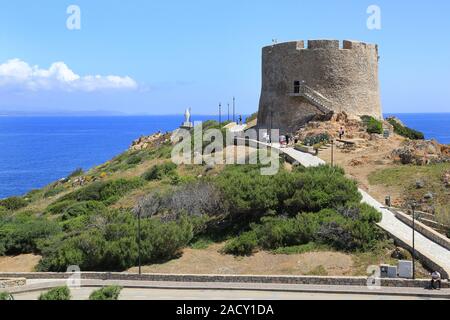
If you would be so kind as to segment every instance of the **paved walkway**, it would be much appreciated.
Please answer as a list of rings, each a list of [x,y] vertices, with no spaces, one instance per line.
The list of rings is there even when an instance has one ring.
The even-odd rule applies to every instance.
[[[378,289],[371,289],[367,287],[345,286],[302,285],[288,284],[237,283],[201,283],[130,281],[96,280],[82,280],[80,288],[71,290],[75,299],[86,299],[93,290],[110,285],[117,285],[125,288],[122,295],[121,299],[199,299],[240,299],[278,299],[282,300],[291,299],[363,299],[450,299],[450,289],[438,291],[433,291],[417,288],[395,288],[385,287]],[[61,280],[28,280],[26,286],[11,290],[17,300],[37,299],[40,293],[47,291],[52,288],[65,285],[67,281]]]
[[[379,224],[380,227],[392,235],[396,237],[412,248],[412,228],[407,225],[396,218],[392,212],[384,208],[384,206],[360,188],[359,190],[363,197],[363,201],[375,208],[382,213],[382,220]],[[441,267],[450,276],[450,251],[420,234],[421,233],[416,232],[415,237],[415,244],[417,252],[418,252]],[[293,148],[280,148],[278,144],[273,144],[272,147],[286,154],[300,163],[303,167],[312,167],[325,164],[325,161],[313,155],[301,152]],[[268,144],[259,142],[260,144],[268,146]]]

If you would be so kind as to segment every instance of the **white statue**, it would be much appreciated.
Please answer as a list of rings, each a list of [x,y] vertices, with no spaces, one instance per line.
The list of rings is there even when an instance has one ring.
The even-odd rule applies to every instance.
[[[192,122],[191,121],[191,111],[189,107],[185,112],[185,120],[183,124],[182,123],[182,128],[192,128],[193,126]]]

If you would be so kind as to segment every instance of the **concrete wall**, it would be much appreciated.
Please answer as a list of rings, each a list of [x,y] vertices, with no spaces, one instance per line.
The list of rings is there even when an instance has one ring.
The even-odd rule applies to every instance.
[[[144,275],[121,273],[82,273],[82,279],[97,280],[115,280],[169,282],[195,282],[200,283],[204,282],[221,283],[254,283],[277,284],[291,284],[343,286],[367,286],[367,277],[338,277],[292,276],[268,276],[246,275],[179,275],[157,274],[142,274]],[[0,273],[0,277],[5,278],[49,279],[47,280],[58,279],[66,279],[73,274],[57,273]],[[425,288],[429,286],[430,280],[385,279],[381,279],[381,285],[385,287],[408,287]],[[448,282],[443,282],[443,288],[448,288],[450,287]]]
[[[262,86],[258,122],[258,126],[262,128],[270,128],[271,122],[271,112],[273,112],[273,128],[279,128],[283,133],[296,131],[299,127],[310,119],[312,113],[321,113],[313,106],[307,106],[308,102],[304,98],[290,96],[294,91],[294,81],[304,81],[307,86],[313,89],[331,101],[330,108],[336,112],[344,111],[352,116],[370,115],[378,118],[382,117],[378,77],[378,46],[354,41],[344,41],[341,48],[340,42],[336,40],[309,40],[306,49],[304,41],[300,41],[283,43],[263,48],[262,57]]]

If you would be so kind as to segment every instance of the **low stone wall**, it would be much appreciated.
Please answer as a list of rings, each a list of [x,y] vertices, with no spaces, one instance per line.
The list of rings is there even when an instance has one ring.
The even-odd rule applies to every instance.
[[[26,286],[26,278],[10,278],[4,277],[8,279],[1,279],[0,277],[0,289],[6,289],[16,287]]]
[[[91,280],[115,280],[134,281],[167,282],[224,283],[249,283],[282,284],[313,285],[338,286],[367,286],[368,279],[365,277],[337,277],[293,276],[276,276],[232,275],[181,275],[159,274],[145,274],[141,275],[126,273],[91,273],[88,272],[80,274],[82,279]],[[66,279],[74,275],[69,273],[1,273],[0,277],[7,278],[16,278],[20,277],[30,279],[46,279],[50,280],[61,279]],[[430,280],[389,279],[380,279],[382,287],[393,287],[426,288],[430,286]],[[450,288],[449,282],[443,282],[443,288]]]
[[[447,249],[450,250],[450,239],[441,234],[437,232],[431,228],[416,220],[415,227],[416,231],[420,233],[429,239]],[[395,210],[391,210],[399,220],[411,227],[413,226],[413,218],[408,215],[399,211]]]

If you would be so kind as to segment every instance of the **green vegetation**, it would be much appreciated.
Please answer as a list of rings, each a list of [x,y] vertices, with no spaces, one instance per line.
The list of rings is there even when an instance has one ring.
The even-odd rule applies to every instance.
[[[10,301],[14,300],[14,297],[10,294],[6,292],[0,292],[0,301]]]
[[[397,121],[393,118],[390,118],[386,120],[394,127],[394,132],[404,137],[408,138],[412,140],[424,140],[425,137],[423,133],[413,129],[404,126]]]
[[[375,210],[365,205],[355,205],[337,210],[325,209],[317,213],[301,213],[294,218],[276,217],[267,217],[262,219],[261,223],[251,225],[251,231],[242,234],[228,243],[224,249],[226,253],[238,255],[248,255],[254,252],[257,247],[267,250],[283,251],[283,248],[297,248],[297,250],[311,250],[323,247],[331,248],[342,251],[361,251],[370,250],[376,243],[379,237],[379,232],[374,223],[381,221],[381,215]]]
[[[258,112],[256,112],[254,113],[248,117],[246,118],[246,122],[247,124],[257,119],[258,117]]]
[[[171,177],[176,176],[176,171],[177,165],[176,165],[172,162],[168,162],[161,165],[156,165],[154,166],[146,172],[143,174],[142,178],[148,181],[161,180],[165,178],[166,177]]]
[[[118,300],[121,290],[122,292],[122,287],[116,286],[109,286],[95,291],[90,295],[89,300],[101,300],[105,301],[112,300]]]
[[[0,200],[0,207],[2,207],[6,209],[6,210],[15,211],[23,208],[27,206],[28,205],[28,201],[21,197],[12,197],[2,200]]]
[[[361,118],[367,128],[367,132],[371,134],[383,134],[383,123],[373,117],[369,116],[363,116]]]
[[[62,287],[55,288],[47,292],[42,294],[39,296],[38,300],[47,301],[66,301],[71,299],[71,296],[70,289],[66,286]]]
[[[303,144],[307,146],[318,146],[326,144],[330,142],[330,137],[327,133],[323,133],[318,135],[307,137],[303,142]]]
[[[326,166],[315,168],[295,168],[291,172],[284,169],[274,176],[263,176],[256,165],[218,167],[209,171],[204,167],[177,166],[170,162],[163,162],[172,153],[170,144],[136,152],[126,152],[100,167],[90,170],[83,178],[83,186],[74,186],[70,183],[61,181],[30,193],[23,198],[12,198],[1,201],[0,210],[0,255],[9,254],[34,253],[43,256],[36,270],[41,271],[63,272],[71,265],[77,265],[85,271],[124,271],[136,265],[138,260],[138,216],[141,220],[142,264],[162,263],[178,257],[184,247],[204,249],[214,242],[228,240],[224,252],[237,255],[249,255],[258,250],[268,250],[275,253],[299,253],[324,249],[359,252],[371,249],[381,237],[375,224],[380,218],[376,211],[360,204],[361,198],[355,182],[346,178],[342,169]],[[203,123],[204,128],[222,129],[216,121]],[[147,163],[149,170],[142,174]],[[85,175],[79,171],[73,175]]]
[[[57,223],[50,221],[42,217],[35,217],[31,215],[21,214],[14,215],[9,214],[0,216],[0,255],[14,255],[24,253],[32,253],[38,251],[38,245],[40,241],[60,232],[61,230]]]
[[[72,179],[83,175],[84,174],[84,170],[82,168],[78,168],[74,170],[68,177],[68,179]]]

